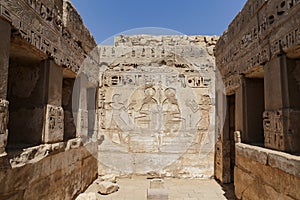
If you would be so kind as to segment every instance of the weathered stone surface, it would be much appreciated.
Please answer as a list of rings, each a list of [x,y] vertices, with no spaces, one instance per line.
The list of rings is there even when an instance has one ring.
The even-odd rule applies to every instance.
[[[234,180],[236,196],[241,199],[272,199],[271,197],[278,199],[299,199],[300,195],[296,192],[300,185],[300,179],[297,174],[299,171],[299,166],[297,166],[298,156],[295,156],[284,153],[253,146],[239,143],[236,147],[237,154],[236,155],[235,180]],[[267,162],[261,162],[261,156],[254,156],[253,152],[259,152],[259,154],[266,155],[267,159]]]
[[[26,150],[19,156],[10,160],[14,169],[6,168],[0,171],[0,180],[3,185],[0,190],[0,199],[6,199],[13,198],[14,194],[20,199],[72,199],[81,192],[85,190],[87,186],[91,184],[93,180],[97,177],[97,160],[93,157],[91,155],[87,157],[86,149],[83,146],[66,151],[52,151],[53,146],[62,146],[59,144],[50,144],[46,145],[43,145],[39,147],[33,147]],[[82,162],[83,156],[85,158]]]
[[[150,189],[153,189],[164,188],[164,180],[162,179],[156,179],[158,178],[151,180],[150,183]]]
[[[12,26],[17,30],[21,38],[27,41],[38,50],[54,58],[55,62],[59,65],[63,65],[75,72],[77,72],[81,63],[84,59],[86,54],[88,54],[96,45],[94,39],[83,23],[74,6],[68,1],[58,0],[49,2],[44,0],[42,2],[42,6],[38,6],[36,2],[30,2],[23,0],[18,3],[11,1],[1,1],[1,8],[6,12],[2,12],[0,17],[12,22]],[[21,17],[25,15],[29,17],[25,19]],[[46,34],[44,31],[45,29],[49,30]],[[43,30],[39,28],[43,26]],[[46,10],[50,12],[45,12]]]
[[[106,175],[99,177],[99,179],[97,180],[108,182],[116,183],[116,176],[113,174],[108,174],[110,175]]]
[[[100,83],[98,107],[101,114],[99,120],[101,132],[105,137],[99,152],[100,169],[105,174],[110,173],[103,170],[105,165],[127,174],[133,173],[144,174],[155,171],[160,174],[168,174],[168,176],[203,177],[209,177],[213,175],[213,158],[208,149],[214,150],[214,82],[215,78],[214,65],[214,58],[211,52],[218,37],[198,36],[160,36],[142,35],[126,36],[116,36],[114,46],[99,46],[100,60],[105,64],[100,71]],[[194,160],[188,160],[188,156],[193,156]]]
[[[89,192],[91,193],[83,193],[79,195],[76,199],[77,200],[101,200],[101,195],[100,195],[97,193]]]
[[[104,181],[98,183],[99,189],[99,193],[105,195],[106,195],[116,192],[119,188],[118,184],[110,182]]]
[[[272,167],[278,168],[284,172],[288,173],[297,177],[300,178],[300,157],[298,156],[291,155],[286,153],[276,152],[272,152],[268,154],[268,165],[270,165]]]
[[[151,188],[147,190],[147,200],[166,200],[170,199],[168,197],[168,190],[166,189],[151,189]]]
[[[7,144],[8,134],[8,127],[7,129],[9,115],[8,112],[8,101],[5,100],[0,98],[0,157],[6,155],[5,148]]]
[[[252,145],[250,149],[249,146],[245,144],[238,144],[237,143],[236,148],[237,155],[239,155],[246,158],[255,160],[255,161],[260,163],[266,165],[268,160],[268,150],[260,147],[253,146]]]

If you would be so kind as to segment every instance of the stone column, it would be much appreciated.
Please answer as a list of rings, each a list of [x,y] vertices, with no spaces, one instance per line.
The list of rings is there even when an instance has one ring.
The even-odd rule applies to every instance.
[[[44,99],[45,97],[45,114],[44,131],[42,137],[42,143],[51,143],[63,141],[64,121],[64,115],[62,105],[61,107],[62,101],[62,89],[63,71],[61,67],[57,66],[54,62],[50,60],[42,61],[42,67],[44,68],[45,82],[45,86],[44,90],[45,94]]]
[[[246,123],[245,118],[246,112],[245,107],[246,109],[245,94],[245,79],[242,75],[241,79],[241,83],[240,87],[236,90],[235,103],[236,101],[235,118],[235,125],[236,131],[240,131],[240,132],[242,136],[241,136],[243,140],[247,140],[247,135],[245,135],[246,131]]]
[[[76,79],[73,92],[74,92],[73,97],[73,108],[74,116],[76,127],[76,136],[78,137],[82,137],[84,140],[88,135],[88,120],[87,99],[87,85],[88,83],[86,75],[82,74],[80,74]]]
[[[300,77],[299,62],[289,59],[284,55],[281,56],[274,58],[265,66],[265,111],[263,114],[264,120],[263,124],[264,128],[265,142],[265,146],[270,148],[288,152],[300,152],[300,122],[300,98],[299,75]]]
[[[8,111],[8,101],[6,100],[7,96],[8,75],[9,61],[10,42],[11,30],[11,26],[9,22],[5,20],[1,19],[0,20],[0,73],[0,125],[0,157],[6,154],[5,150],[7,142],[8,133],[8,129],[7,128],[9,112]]]
[[[263,119],[261,115],[264,110],[264,86],[263,79],[253,78],[248,78],[242,77],[241,79],[242,86],[237,90],[236,97],[236,119],[235,117],[236,125],[236,131],[240,131],[242,141],[248,143],[263,143],[262,123]]]

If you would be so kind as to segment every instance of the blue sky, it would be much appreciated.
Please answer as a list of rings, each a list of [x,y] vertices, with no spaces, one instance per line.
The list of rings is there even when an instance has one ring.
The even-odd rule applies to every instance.
[[[145,27],[158,27],[176,30],[187,35],[221,35],[233,19],[242,8],[246,1],[247,0],[71,0],[81,15],[85,23],[96,39],[97,43],[101,43],[108,38],[114,35],[131,29]]]

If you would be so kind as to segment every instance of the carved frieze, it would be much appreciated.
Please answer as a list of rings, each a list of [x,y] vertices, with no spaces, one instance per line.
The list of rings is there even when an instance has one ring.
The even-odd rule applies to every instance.
[[[14,30],[13,37],[20,37],[39,50],[54,60],[59,65],[63,65],[77,73],[85,57],[96,45],[96,44],[93,38],[86,28],[84,33],[79,31],[77,38],[83,37],[81,42],[79,39],[75,41],[73,36],[65,31],[66,27],[63,26],[68,24],[63,24],[63,15],[80,17],[75,9],[67,2],[60,0],[51,1],[49,0],[21,0],[17,1],[11,0],[0,0],[0,17],[1,17],[11,22]],[[63,4],[68,4],[68,9],[64,9]],[[81,27],[85,27],[81,21],[79,21]],[[69,20],[70,18],[64,19]]]
[[[222,75],[226,77],[233,72],[241,74],[245,73],[258,65],[263,65],[273,57],[285,52],[292,57],[296,57],[295,53],[290,53],[290,49],[295,49],[300,42],[299,21],[300,5],[298,0],[277,0],[275,1],[249,0],[241,11],[229,26],[228,30],[222,35],[217,43],[215,53],[217,66],[220,70]]]

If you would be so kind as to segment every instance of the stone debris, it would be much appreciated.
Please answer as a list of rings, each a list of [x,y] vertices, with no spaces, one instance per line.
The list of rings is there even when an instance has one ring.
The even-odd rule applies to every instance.
[[[119,187],[118,184],[110,182],[105,181],[101,181],[103,182],[98,183],[99,189],[99,193],[103,195],[107,195],[115,192],[118,191]]]
[[[116,183],[116,176],[112,174],[108,174],[110,175],[106,175],[99,177],[99,178],[98,182],[100,179],[100,182],[105,181],[105,182],[109,182]]]

